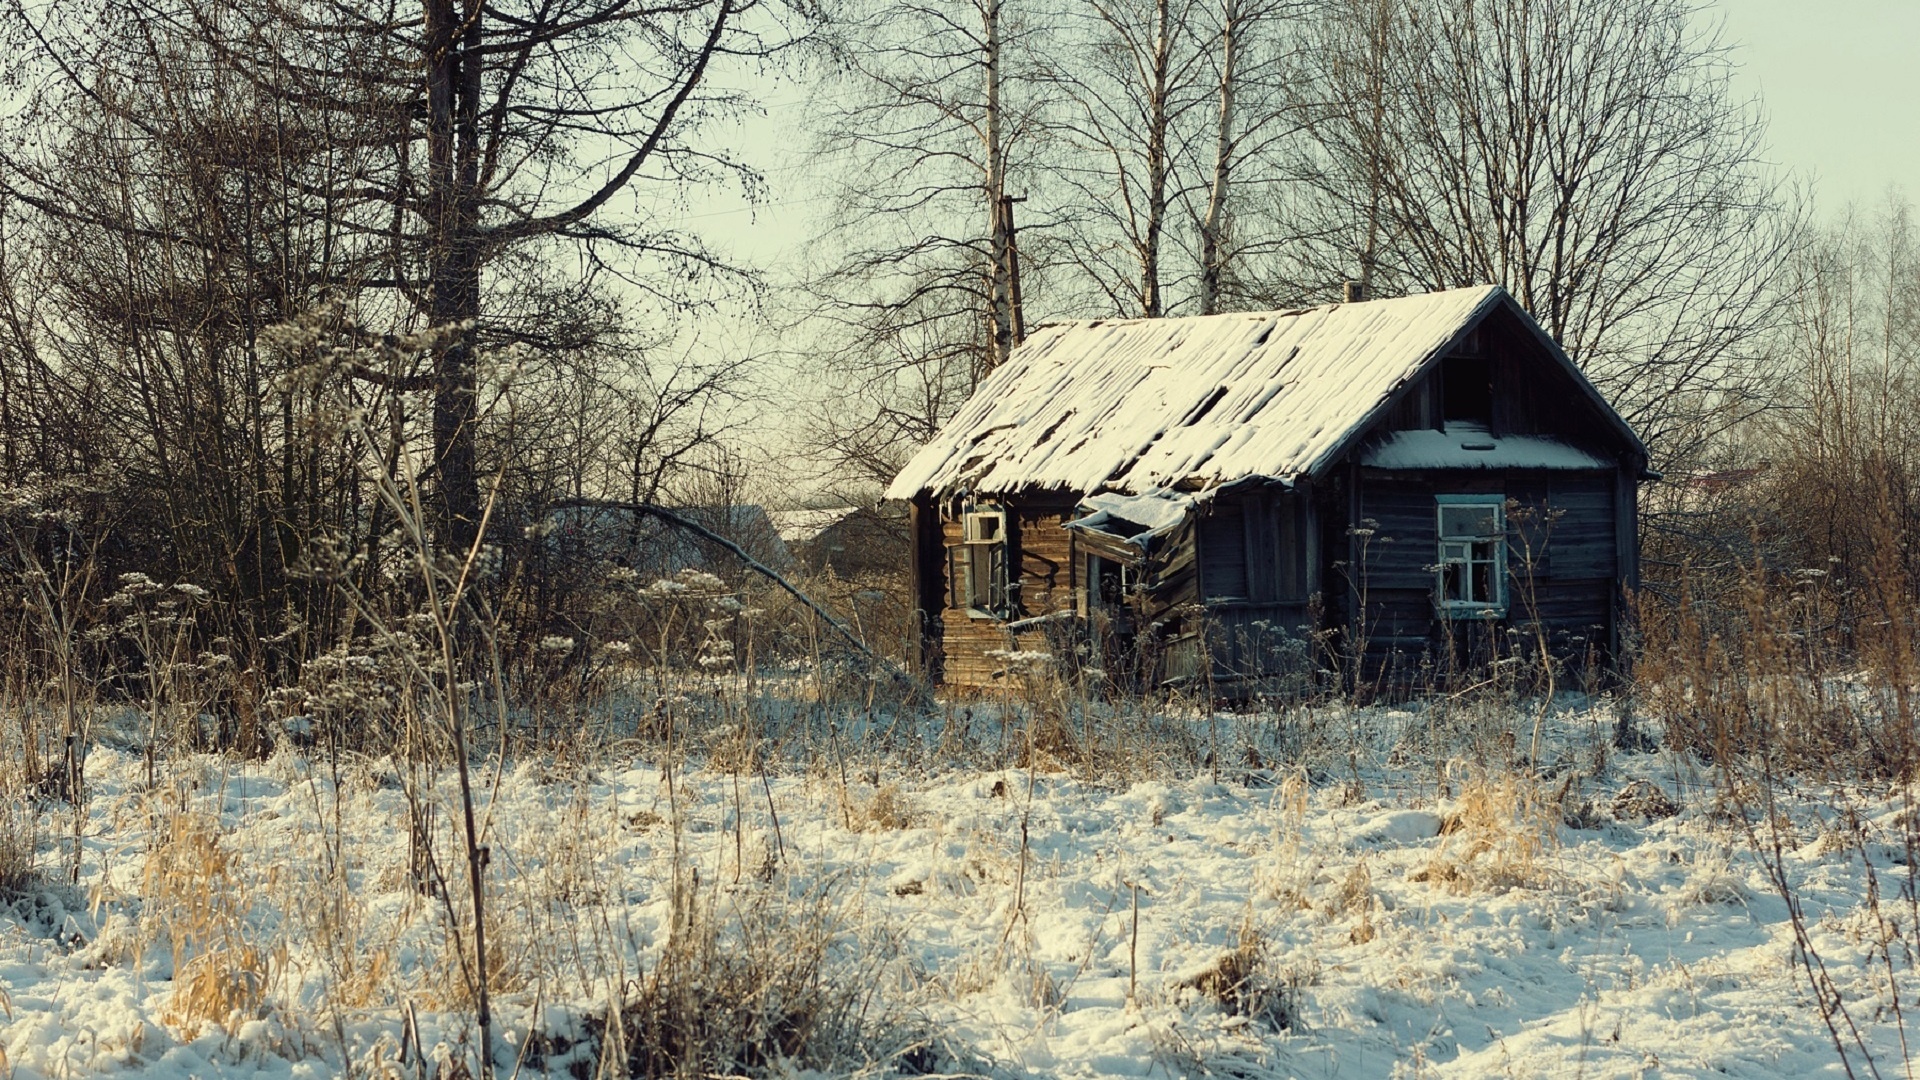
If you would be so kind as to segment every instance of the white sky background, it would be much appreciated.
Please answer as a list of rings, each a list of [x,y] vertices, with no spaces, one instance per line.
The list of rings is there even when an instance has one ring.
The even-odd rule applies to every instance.
[[[1723,40],[1734,48],[1737,93],[1759,99],[1768,121],[1771,163],[1812,190],[1817,218],[1832,222],[1850,205],[1869,213],[1893,191],[1920,200],[1920,0],[1719,0],[1703,9],[1703,16],[1723,19]],[[801,272],[808,247],[828,206],[811,183],[803,90],[788,82],[768,85],[763,102],[765,115],[711,130],[724,145],[767,175],[767,199],[756,206],[731,189],[695,195],[684,223],[728,257],[764,268],[776,284]],[[755,327],[750,312],[721,314],[722,327],[708,327],[694,347],[754,348],[776,336]],[[749,425],[766,433],[763,447],[790,447],[792,413],[785,402],[767,402],[762,420]],[[773,378],[772,398],[787,398],[804,381],[786,373]],[[780,452],[770,452],[768,464],[780,473]]]
[[[1737,44],[1741,88],[1761,98],[1767,114],[1775,164],[1815,182],[1816,207],[1823,218],[1830,218],[1850,201],[1867,209],[1897,185],[1910,199],[1920,195],[1920,0],[1720,0],[1727,40]]]

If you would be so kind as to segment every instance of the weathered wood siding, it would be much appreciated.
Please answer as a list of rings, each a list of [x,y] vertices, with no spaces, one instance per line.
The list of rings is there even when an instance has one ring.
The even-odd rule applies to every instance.
[[[1476,472],[1389,473],[1359,470],[1356,527],[1350,539],[1354,570],[1328,568],[1346,594],[1342,608],[1352,614],[1346,629],[1348,649],[1363,644],[1370,671],[1406,678],[1420,670],[1475,663],[1537,645],[1543,632],[1553,654],[1575,663],[1608,656],[1616,628],[1619,567],[1616,473]],[[1508,606],[1505,618],[1492,623],[1439,616],[1434,595],[1438,543],[1437,494],[1490,494],[1507,499]]]
[[[942,678],[943,659],[940,628],[947,599],[942,525],[940,515],[931,498],[923,495],[911,501],[909,511],[909,534],[914,548],[909,563],[909,587],[914,609],[913,624],[920,638],[908,652],[912,662],[923,677],[936,682]]]
[[[981,688],[1005,686],[1006,661],[989,653],[1013,651],[1052,652],[1055,640],[1044,626],[1016,632],[1008,631],[1008,623],[1063,611],[1073,612],[1078,584],[1071,534],[1061,526],[1073,516],[1073,504],[1054,502],[1008,502],[1007,508],[1010,557],[1009,578],[1014,599],[1013,620],[977,616],[950,603],[951,590],[942,593],[941,631],[942,681],[948,685]],[[946,548],[963,542],[963,522],[956,517],[942,517],[941,540]],[[943,557],[938,563],[944,581],[947,563]]]
[[[1202,596],[1208,604],[1249,599],[1249,561],[1246,548],[1246,521],[1248,516],[1240,503],[1222,500],[1211,507],[1199,523],[1198,541]]]
[[[1316,630],[1312,598],[1315,588],[1318,543],[1311,500],[1301,493],[1277,485],[1217,499],[1198,522],[1202,591],[1206,608],[1204,626],[1216,681],[1302,674],[1312,668],[1310,641]]]

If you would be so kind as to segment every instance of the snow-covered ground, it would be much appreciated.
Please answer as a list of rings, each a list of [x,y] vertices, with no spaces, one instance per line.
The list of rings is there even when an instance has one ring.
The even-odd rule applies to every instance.
[[[865,1040],[832,1066],[992,1076],[1844,1076],[1796,953],[1795,924],[1740,823],[1699,767],[1669,753],[1603,751],[1605,727],[1575,710],[1550,719],[1557,767],[1533,778],[1474,758],[1502,758],[1500,739],[1471,735],[1444,755],[1407,752],[1422,716],[1380,708],[1343,718],[1366,752],[1318,753],[1313,768],[1274,764],[1109,781],[1096,769],[985,769],[866,753],[736,773],[612,750],[585,762],[521,762],[478,775],[491,855],[489,901],[500,1075],[592,1076],[609,1000],[634,998],[682,923],[717,933],[714,961],[775,969],[822,946],[819,980],[858,1013],[840,1017]],[[78,882],[17,902],[0,925],[0,1041],[9,1077],[444,1075],[475,1037],[446,908],[410,862],[408,780],[389,760],[322,761],[290,751],[251,765],[205,757],[163,765],[152,788],[139,754],[103,747],[92,753]],[[1884,1077],[1904,1073],[1900,1005],[1918,1000],[1901,806],[1862,800],[1851,823],[1811,796],[1779,807],[1784,862],[1812,945],[1862,1038]],[[449,774],[427,789],[444,891],[461,896]],[[41,862],[58,879],[71,854],[52,834]],[[70,837],[72,816],[56,807],[43,824]],[[1848,1044],[1855,1074],[1868,1075],[1859,1046]]]

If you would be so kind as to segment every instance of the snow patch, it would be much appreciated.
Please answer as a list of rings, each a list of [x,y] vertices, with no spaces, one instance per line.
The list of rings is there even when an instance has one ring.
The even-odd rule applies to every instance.
[[[1550,470],[1601,470],[1614,468],[1616,463],[1552,437],[1532,435],[1493,435],[1485,425],[1457,422],[1447,423],[1445,430],[1423,429],[1391,432],[1361,453],[1359,460],[1364,466],[1392,470],[1419,469],[1494,469],[1527,468]]]

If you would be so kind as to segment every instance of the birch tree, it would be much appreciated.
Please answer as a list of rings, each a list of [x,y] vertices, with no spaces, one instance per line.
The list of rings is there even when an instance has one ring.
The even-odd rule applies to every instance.
[[[1166,313],[1165,257],[1173,208],[1192,174],[1176,170],[1176,160],[1186,160],[1196,117],[1206,102],[1204,42],[1196,37],[1197,5],[1190,0],[1086,0],[1076,35],[1087,41],[1054,76],[1072,98],[1069,114],[1060,121],[1065,140],[1055,165],[1063,181],[1061,196],[1072,201],[1062,212],[1081,221],[1071,248],[1074,261],[1117,314],[1156,318]]]
[[[894,0],[855,10],[837,41],[835,55],[845,74],[826,89],[822,103],[822,156],[836,163],[828,184],[838,207],[828,230],[841,255],[818,283],[842,313],[878,308],[926,308],[920,317],[973,314],[982,326],[984,350],[978,365],[985,371],[1001,363],[1017,340],[1019,270],[1012,209],[1031,179],[1030,159],[1038,140],[1035,72],[1046,27],[1009,0]]]
[[[1009,0],[880,0],[847,10],[830,52],[837,73],[823,84],[816,103],[819,176],[832,206],[816,248],[822,255],[796,320],[806,327],[802,362],[820,372],[822,385],[812,401],[810,424],[825,456],[870,483],[888,480],[906,448],[926,440],[1018,343],[1027,307],[1034,303],[1034,221],[1015,229],[1036,180],[1035,160],[1044,134],[1037,77],[1051,29],[1044,16]]]
[[[1302,126],[1301,117],[1284,99],[1290,49],[1287,40],[1306,6],[1284,0],[1221,0],[1209,50],[1213,63],[1212,138],[1202,162],[1205,172],[1202,200],[1195,216],[1197,289],[1196,314],[1215,314],[1243,293],[1243,264],[1284,244],[1289,223],[1271,213],[1265,230],[1235,227],[1236,208],[1243,204],[1278,206],[1285,202],[1271,186],[1283,177],[1275,155]]]
[[[1234,228],[1236,206],[1272,203],[1282,180],[1274,154],[1299,123],[1281,96],[1291,25],[1304,6],[1292,0],[1082,0],[1070,25],[1072,43],[1049,76],[1064,89],[1068,105],[1056,123],[1060,138],[1047,163],[1057,176],[1054,217],[1076,223],[1069,251],[1085,282],[1075,307],[1082,314],[1113,313],[1154,318],[1178,310],[1214,313],[1240,291],[1233,281],[1241,263],[1277,248],[1289,224],[1277,214],[1256,214],[1241,231]]]

